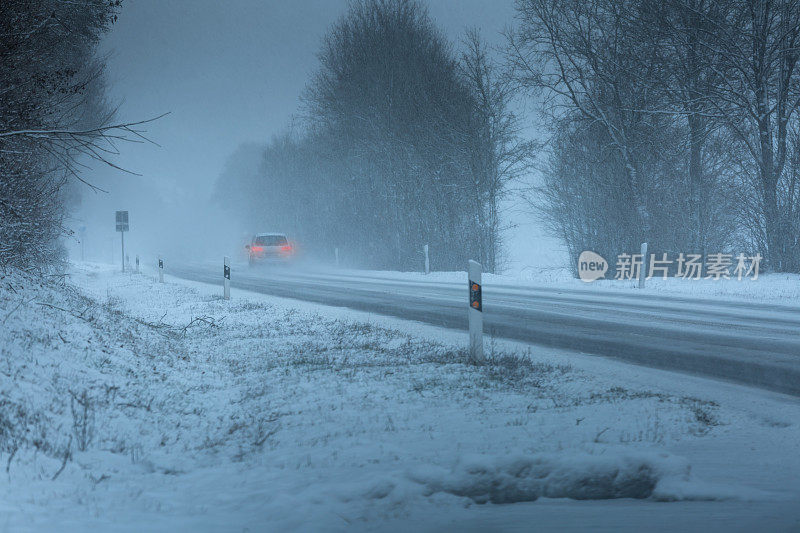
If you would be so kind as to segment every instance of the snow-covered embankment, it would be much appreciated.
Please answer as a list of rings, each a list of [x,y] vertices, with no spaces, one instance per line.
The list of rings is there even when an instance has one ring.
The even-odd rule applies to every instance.
[[[236,292],[232,301],[222,301],[216,288],[180,283],[156,284],[151,276],[119,274],[106,266],[76,266],[67,285],[42,284],[29,277],[5,276],[0,301],[0,463],[9,481],[0,493],[0,515],[12,529],[101,526],[105,529],[170,529],[178,526],[199,529],[322,527],[326,529],[410,518],[441,523],[479,503],[533,502],[541,498],[754,501],[797,497],[772,487],[698,482],[693,457],[674,450],[702,448],[734,451],[752,433],[797,444],[798,428],[788,412],[756,422],[711,398],[631,386],[587,371],[578,364],[492,344],[486,365],[469,364],[462,343],[410,334],[399,328],[326,308]]]

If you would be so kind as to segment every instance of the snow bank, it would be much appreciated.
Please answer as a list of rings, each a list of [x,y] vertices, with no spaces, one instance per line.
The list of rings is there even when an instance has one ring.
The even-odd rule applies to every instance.
[[[733,486],[704,483],[690,476],[691,468],[687,460],[667,453],[641,452],[632,453],[619,450],[605,450],[604,455],[577,454],[571,453],[490,457],[475,455],[463,458],[452,469],[420,468],[409,474],[410,479],[424,486],[428,495],[442,492],[468,498],[476,503],[502,504],[535,501],[540,498],[567,498],[577,500],[601,500],[623,498],[643,499],[652,498],[661,501],[766,499],[776,497],[772,493]]]
[[[644,454],[600,456],[589,455],[563,454],[559,455],[515,456],[496,458],[472,456],[463,460],[451,471],[418,471],[411,474],[412,479],[426,486],[430,493],[444,492],[469,498],[477,503],[493,503],[498,504],[534,501],[540,498],[568,498],[580,500],[596,500],[620,498],[647,498],[652,495],[659,481],[666,475],[679,475],[688,476],[689,468],[685,461],[666,455]]]

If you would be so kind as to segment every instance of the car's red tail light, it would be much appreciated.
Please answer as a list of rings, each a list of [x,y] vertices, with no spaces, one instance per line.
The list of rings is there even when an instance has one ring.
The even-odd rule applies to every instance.
[[[251,250],[255,252],[259,252],[263,251],[263,247],[258,246],[255,246],[251,247]]]
[[[292,250],[292,246],[290,245],[286,245],[281,248],[281,251],[286,252],[291,252]]]

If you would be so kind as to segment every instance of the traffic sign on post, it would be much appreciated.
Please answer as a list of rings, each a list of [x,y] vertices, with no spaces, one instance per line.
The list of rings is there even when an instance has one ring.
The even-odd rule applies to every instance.
[[[128,211],[116,211],[116,232],[122,232],[129,231],[129,222]]]
[[[121,233],[122,251],[122,272],[125,272],[125,260],[124,237],[124,232],[129,231],[129,226],[128,211],[116,211],[116,231]]]
[[[164,266],[162,257],[159,254],[158,259],[158,264],[159,282],[163,284],[163,272]]]

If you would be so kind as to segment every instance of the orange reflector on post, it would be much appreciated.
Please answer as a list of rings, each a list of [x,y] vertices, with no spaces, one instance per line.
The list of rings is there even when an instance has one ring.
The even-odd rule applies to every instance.
[[[471,308],[482,312],[482,304],[481,285],[471,280],[469,282],[470,293],[469,304]]]

